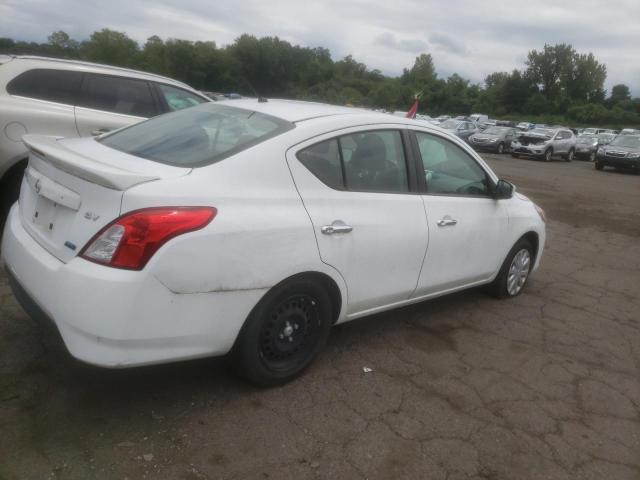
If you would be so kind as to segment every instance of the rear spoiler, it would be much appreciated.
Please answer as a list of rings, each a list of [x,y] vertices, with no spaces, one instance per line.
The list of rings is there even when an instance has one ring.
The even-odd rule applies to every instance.
[[[135,185],[159,179],[156,175],[145,174],[120,168],[98,161],[67,148],[59,141],[62,137],[29,134],[23,136],[23,141],[30,151],[30,155],[34,155],[51,164],[61,170],[90,182],[115,190],[123,191]]]

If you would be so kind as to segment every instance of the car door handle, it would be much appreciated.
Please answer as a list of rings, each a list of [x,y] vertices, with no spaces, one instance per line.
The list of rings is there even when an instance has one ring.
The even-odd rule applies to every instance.
[[[438,221],[437,224],[440,227],[449,226],[453,226],[457,224],[457,220],[453,219],[452,218],[447,216]]]
[[[101,128],[99,129],[93,130],[91,133],[92,136],[97,136],[101,135],[110,131],[110,129],[106,128]]]
[[[348,233],[352,231],[353,227],[345,224],[341,222],[334,222],[330,225],[326,225],[321,227],[321,232],[326,235],[330,235],[342,233]]]

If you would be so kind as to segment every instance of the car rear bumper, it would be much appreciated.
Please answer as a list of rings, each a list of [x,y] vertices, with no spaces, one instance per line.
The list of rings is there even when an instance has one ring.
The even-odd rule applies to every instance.
[[[230,350],[248,314],[264,293],[263,289],[189,294],[174,294],[146,270],[136,272],[105,267],[77,258],[63,264],[38,244],[21,225],[17,203],[10,212],[2,240],[2,263],[8,272],[15,295],[28,313],[37,319],[49,319],[56,327],[70,353],[79,360],[103,367],[125,367],[225,354]]]

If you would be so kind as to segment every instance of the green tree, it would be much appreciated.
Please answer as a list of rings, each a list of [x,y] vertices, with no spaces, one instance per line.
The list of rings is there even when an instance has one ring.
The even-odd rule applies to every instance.
[[[124,33],[115,31],[106,28],[100,31],[92,33],[89,40],[82,45],[82,55],[85,59],[110,65],[133,67],[137,65],[139,60],[138,56],[139,50],[138,44]]]

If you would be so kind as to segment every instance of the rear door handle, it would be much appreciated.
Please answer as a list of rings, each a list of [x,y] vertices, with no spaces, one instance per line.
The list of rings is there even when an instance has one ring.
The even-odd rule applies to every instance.
[[[437,225],[440,227],[449,226],[453,226],[457,224],[457,220],[454,219],[448,216],[446,216],[437,222]]]
[[[335,220],[331,225],[326,225],[321,227],[321,232],[326,235],[330,235],[344,233],[348,233],[352,231],[353,227],[345,224],[345,223],[339,220]]]

